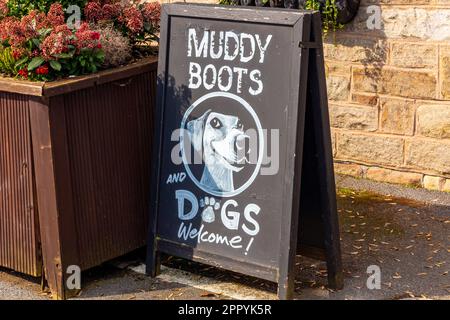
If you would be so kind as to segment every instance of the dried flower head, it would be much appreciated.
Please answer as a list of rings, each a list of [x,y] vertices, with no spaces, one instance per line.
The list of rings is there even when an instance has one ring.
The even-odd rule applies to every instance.
[[[94,30],[101,34],[100,42],[101,42],[103,52],[105,53],[104,67],[114,67],[125,64],[127,62],[132,58],[132,47],[128,38],[122,34],[119,30],[115,29],[113,25],[108,25],[99,26]]]

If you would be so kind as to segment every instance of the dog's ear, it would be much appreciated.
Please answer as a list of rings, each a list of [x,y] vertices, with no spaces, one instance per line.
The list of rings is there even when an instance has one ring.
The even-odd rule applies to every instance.
[[[211,111],[212,110],[208,110],[199,118],[192,120],[191,121],[187,123],[187,128],[191,142],[193,146],[196,151],[201,152],[203,148],[202,143],[203,145],[203,137],[205,125],[205,123]]]

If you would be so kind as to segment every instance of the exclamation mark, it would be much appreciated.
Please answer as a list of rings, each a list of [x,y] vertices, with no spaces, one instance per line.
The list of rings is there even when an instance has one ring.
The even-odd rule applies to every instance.
[[[250,248],[254,240],[254,238],[252,237],[249,242],[246,248],[245,256],[246,255],[247,255]]]

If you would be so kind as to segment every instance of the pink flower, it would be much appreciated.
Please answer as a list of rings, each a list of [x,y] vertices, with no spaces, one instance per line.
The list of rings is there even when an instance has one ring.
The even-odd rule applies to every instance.
[[[26,38],[34,38],[39,36],[38,31],[45,28],[47,28],[51,25],[47,19],[47,16],[43,13],[36,10],[32,10],[28,15],[22,17],[21,22],[21,26],[23,33]]]
[[[103,18],[103,11],[101,5],[97,2],[92,1],[94,2],[88,2],[85,7],[84,12],[87,21],[90,22],[97,22]]]
[[[20,21],[17,18],[13,17],[7,17],[1,20],[0,21],[0,41],[3,42],[9,39],[12,33],[12,30],[18,25],[20,25]]]
[[[141,13],[136,7],[131,6],[126,8],[123,11],[123,16],[121,17],[122,23],[124,23],[131,33],[136,34],[142,31],[144,26],[144,24],[143,17]]]
[[[23,46],[27,40],[27,38],[25,35],[24,29],[22,28],[20,20],[16,18],[8,17],[4,19],[3,18],[0,28],[1,35],[0,36],[3,41],[8,40],[11,47],[14,48],[18,48]]]
[[[47,17],[48,22],[50,23],[52,27],[56,27],[65,23],[65,16],[64,12],[63,7],[61,4],[57,3],[53,3],[50,7]]]
[[[9,10],[8,6],[7,5],[8,0],[0,0],[0,17],[4,17],[8,14]]]
[[[102,19],[105,20],[113,20],[119,17],[122,11],[122,7],[120,3],[116,3],[112,4],[105,4],[102,9],[103,10],[102,15]]]
[[[85,49],[93,49],[97,48],[100,43],[100,33],[90,30],[90,28],[88,23],[83,23],[77,31],[76,30],[75,37],[76,35],[75,46],[76,46],[78,50]]]
[[[69,45],[73,44],[73,32],[69,29],[67,25],[64,24],[57,27],[53,30],[49,36],[45,39],[41,45],[42,56],[47,60],[54,59],[56,55],[63,53],[67,53],[69,50]]]
[[[145,3],[143,7],[142,12],[145,22],[151,23],[153,26],[157,26],[159,23],[161,10],[161,6],[159,2],[152,2],[148,3]]]

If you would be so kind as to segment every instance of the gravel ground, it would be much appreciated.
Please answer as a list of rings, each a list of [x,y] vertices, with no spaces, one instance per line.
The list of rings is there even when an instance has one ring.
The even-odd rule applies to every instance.
[[[295,299],[450,299],[449,271],[450,267],[450,194],[396,186],[338,176],[337,181],[339,189],[338,202],[340,220],[345,286],[343,290],[336,292],[326,289],[326,271],[324,263],[298,256]],[[271,283],[175,258],[166,257],[162,276],[152,280],[141,273],[143,257],[140,252],[83,273],[83,289],[77,299],[238,299],[245,297],[256,299],[276,299],[276,286]],[[50,295],[41,293],[39,280],[23,276],[0,268],[0,299],[50,299]],[[366,285],[368,276],[367,267],[371,265],[378,265],[381,270],[381,289],[369,290]]]

